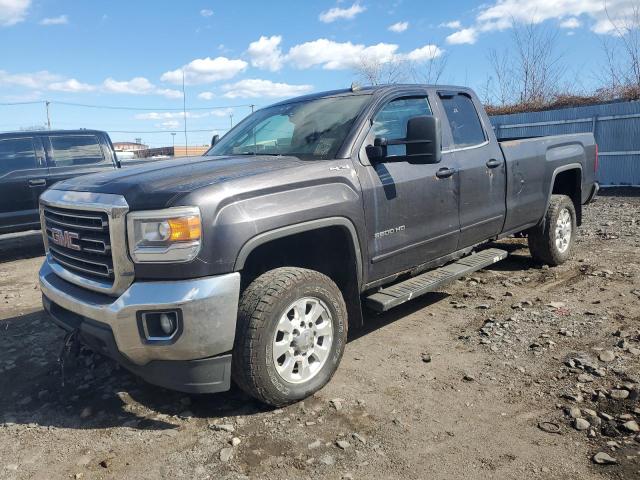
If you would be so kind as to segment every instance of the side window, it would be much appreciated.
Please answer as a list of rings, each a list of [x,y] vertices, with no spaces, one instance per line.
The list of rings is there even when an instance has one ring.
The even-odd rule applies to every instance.
[[[32,169],[38,167],[32,138],[18,138],[12,139],[0,140],[0,177],[17,170]]]
[[[252,147],[248,150],[254,150],[258,153],[279,153],[278,147],[289,147],[291,144],[291,139],[294,129],[294,125],[290,120],[288,115],[275,115],[257,124],[253,130],[247,133],[247,137],[235,149],[237,154],[247,151],[247,146]]]
[[[50,138],[55,164],[57,166],[73,166],[93,164],[104,161],[103,153],[96,137],[92,135],[66,135],[64,136],[51,136]]]
[[[455,148],[462,148],[477,145],[486,141],[486,137],[475,107],[471,98],[464,94],[456,94],[452,96],[443,96],[442,101],[451,130]]]
[[[375,117],[373,122],[372,129],[375,137],[384,137],[388,139],[400,139],[406,137],[407,121],[414,116],[433,115],[430,106],[426,97],[411,97],[407,98],[402,98],[391,101],[380,110]],[[406,155],[406,145],[389,145],[387,149],[388,156],[402,156]]]

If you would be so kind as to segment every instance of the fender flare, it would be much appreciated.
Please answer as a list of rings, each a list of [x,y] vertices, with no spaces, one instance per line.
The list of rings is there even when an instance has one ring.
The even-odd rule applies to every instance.
[[[582,189],[582,165],[579,163],[573,163],[564,165],[557,168],[553,171],[551,179],[549,192],[547,196],[545,212],[546,213],[550,203],[553,192],[553,188],[557,175],[562,172],[572,170],[576,170],[576,169],[580,171],[580,186]]]
[[[296,234],[333,226],[343,227],[349,232],[352,242],[356,264],[356,270],[358,289],[362,285],[363,271],[361,250],[356,229],[353,223],[348,219],[344,217],[329,217],[326,218],[308,221],[300,223],[277,228],[257,235],[249,239],[241,248],[236,258],[234,266],[234,271],[242,270],[248,257],[255,248],[271,241]]]

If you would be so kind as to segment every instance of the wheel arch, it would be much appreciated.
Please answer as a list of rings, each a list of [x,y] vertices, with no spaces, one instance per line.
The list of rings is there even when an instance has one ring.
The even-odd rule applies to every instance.
[[[582,165],[578,163],[572,163],[557,168],[553,171],[551,179],[551,186],[548,193],[545,212],[549,207],[552,194],[564,194],[571,198],[576,212],[576,222],[579,227],[582,222]]]

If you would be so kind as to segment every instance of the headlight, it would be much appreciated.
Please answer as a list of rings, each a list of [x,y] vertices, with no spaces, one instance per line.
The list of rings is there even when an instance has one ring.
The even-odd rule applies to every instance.
[[[130,255],[136,263],[148,262],[155,263],[186,262],[196,258],[201,246],[201,216],[198,207],[177,207],[160,210],[132,212],[127,215],[128,239]]]

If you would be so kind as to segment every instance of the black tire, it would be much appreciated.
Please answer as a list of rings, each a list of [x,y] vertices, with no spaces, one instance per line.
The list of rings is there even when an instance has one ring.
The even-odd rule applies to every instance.
[[[553,194],[551,198],[547,211],[543,220],[540,224],[528,231],[528,245],[533,259],[541,263],[556,266],[561,264],[570,258],[572,249],[577,231],[576,214],[574,205],[570,197],[563,195]],[[565,210],[570,214],[571,230],[568,242],[566,249],[562,250],[556,245],[556,228],[559,216]]]
[[[274,406],[282,406],[302,400],[319,390],[330,380],[337,369],[343,354],[347,338],[347,311],[341,292],[330,278],[316,271],[300,268],[285,267],[272,270],[255,279],[243,292],[240,301],[232,363],[232,377],[235,383],[248,394],[267,404]],[[333,331],[329,354],[321,368],[305,383],[290,383],[279,374],[273,360],[273,342],[278,323],[289,307],[298,299],[312,297],[320,300],[329,312]]]

